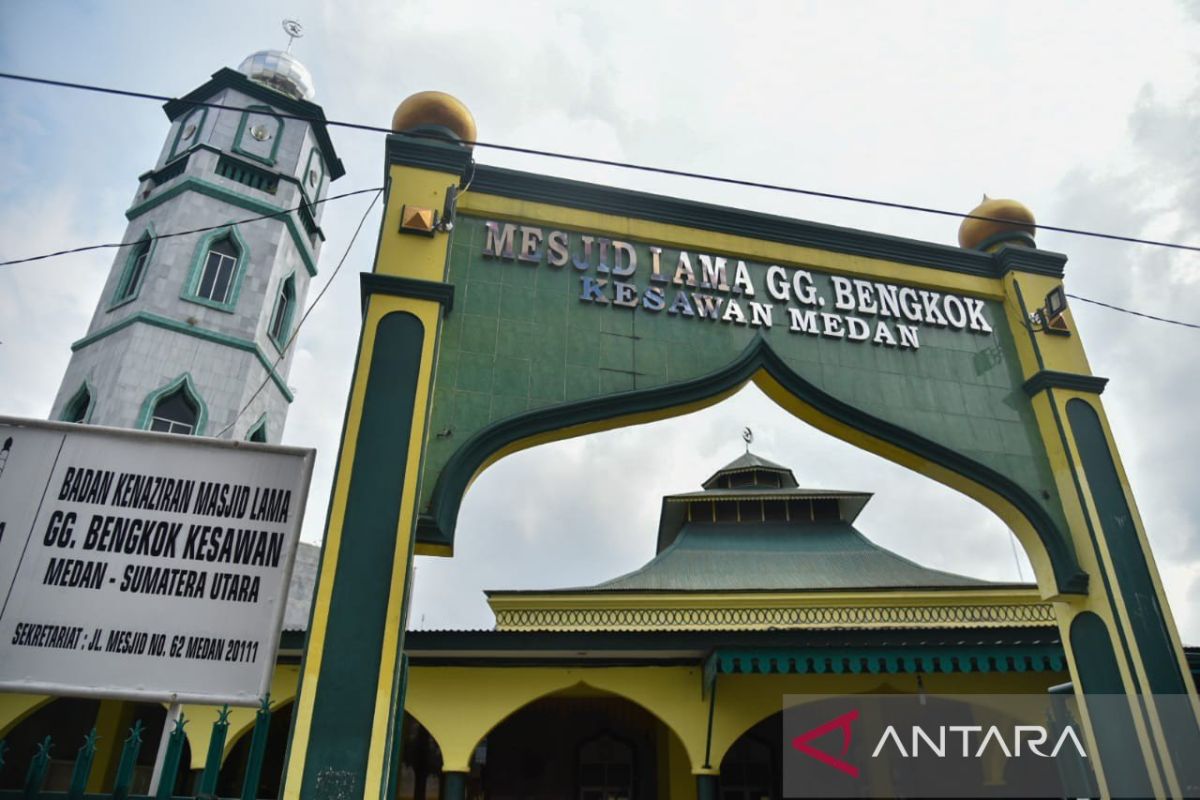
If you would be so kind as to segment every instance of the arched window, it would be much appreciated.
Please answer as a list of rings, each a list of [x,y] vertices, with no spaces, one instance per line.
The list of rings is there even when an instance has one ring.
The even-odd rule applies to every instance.
[[[268,329],[269,337],[281,351],[287,343],[290,334],[295,305],[295,283],[294,276],[290,276],[281,282],[274,306]]]
[[[68,402],[62,411],[61,420],[66,422],[83,423],[87,421],[90,413],[93,398],[89,388],[85,382]]]
[[[198,242],[191,271],[183,287],[181,299],[232,313],[235,309],[250,253],[235,224],[210,232]]]
[[[261,443],[268,443],[266,418],[264,416],[251,428],[246,437],[246,441]]]
[[[137,295],[150,258],[152,241],[151,235],[148,230],[130,252],[127,262],[113,296],[113,305],[119,304],[132,299]]]
[[[604,734],[580,744],[578,755],[579,765],[578,778],[579,782],[577,797],[581,800],[631,800],[635,783],[634,754],[632,746],[608,734]]]
[[[184,386],[180,387],[160,398],[154,406],[148,430],[189,435],[195,433],[200,410],[187,392]]]
[[[214,242],[210,245],[206,254],[203,268],[197,288],[197,296],[221,304],[228,302],[239,255],[236,245],[228,236]]]

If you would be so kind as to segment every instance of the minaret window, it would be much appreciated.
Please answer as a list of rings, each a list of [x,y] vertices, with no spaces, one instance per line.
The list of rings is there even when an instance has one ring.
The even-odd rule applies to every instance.
[[[137,244],[133,254],[129,269],[118,289],[115,299],[118,302],[132,298],[136,294],[149,259],[150,251],[150,242],[148,237]]]
[[[151,419],[149,429],[153,431],[189,435],[195,432],[199,411],[182,386],[161,399],[155,405]]]
[[[295,305],[295,281],[294,276],[289,276],[281,282],[276,298],[268,330],[268,334],[276,346],[282,351],[286,344],[291,332],[291,328]]]
[[[223,304],[228,302],[239,255],[235,244],[227,237],[214,242],[210,247],[205,257],[205,261],[197,291],[199,297]]]
[[[109,310],[135,299],[139,292],[153,255],[154,235],[152,227],[148,226],[140,239],[127,252],[125,264],[112,295]]]
[[[251,429],[246,437],[246,441],[260,443],[268,443],[266,419],[264,415]]]
[[[85,383],[68,402],[61,415],[62,421],[77,423],[84,423],[88,419],[93,400],[91,392]]]
[[[234,312],[250,253],[235,224],[210,232],[197,243],[191,272],[183,287],[181,299],[230,313]]]
[[[206,405],[189,373],[184,373],[169,383],[150,393],[144,401],[135,427],[146,430],[183,434],[204,435],[208,413]]]

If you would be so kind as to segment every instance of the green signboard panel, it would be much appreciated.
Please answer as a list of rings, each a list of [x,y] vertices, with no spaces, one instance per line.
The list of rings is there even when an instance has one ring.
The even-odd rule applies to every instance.
[[[894,281],[864,281],[820,272],[799,264],[767,264],[722,254],[607,239],[595,234],[462,216],[457,220],[449,249],[448,282],[455,287],[456,305],[444,322],[435,378],[430,435],[424,458],[420,535],[425,542],[450,544],[461,493],[485,458],[502,446],[548,429],[538,410],[554,410],[556,427],[693,401],[740,383],[765,363],[828,403],[841,404],[865,430],[882,425],[885,438],[904,437],[941,454],[933,458],[988,485],[996,484],[1031,517],[1043,539],[1061,539],[1063,519],[1010,332],[998,301],[929,291]],[[1073,564],[1066,548],[1050,547]],[[1059,571],[1066,584],[1078,578]]]

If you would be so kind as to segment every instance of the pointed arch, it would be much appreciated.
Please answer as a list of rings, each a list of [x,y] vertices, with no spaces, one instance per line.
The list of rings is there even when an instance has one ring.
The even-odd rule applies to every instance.
[[[266,411],[251,425],[247,432],[246,441],[262,443],[267,443],[269,440],[268,436],[267,417]]]
[[[191,268],[180,296],[187,301],[230,313],[235,310],[250,254],[249,249],[235,222],[227,226],[211,231],[200,239],[196,248]],[[232,263],[227,262],[226,258],[232,258]]]
[[[960,452],[862,410],[831,395],[798,374],[759,336],[730,364],[706,376],[676,384],[579,401],[519,414],[484,427],[455,451],[437,477],[427,510],[418,521],[418,542],[426,552],[452,553],[456,521],[463,494],[477,475],[500,458],[535,445],[626,425],[671,417],[713,405],[752,381],[784,409],[827,433],[925,475],[977,500],[1002,518],[1026,548],[1044,595],[1086,592],[1088,577],[1081,567],[1069,535],[1059,527],[1044,505],[1013,479]]]
[[[59,417],[61,421],[81,423],[86,424],[90,421],[95,408],[95,393],[94,388],[89,380],[85,378],[81,385],[62,408]]]
[[[145,430],[151,430],[155,412],[159,405],[179,393],[195,408],[195,419],[191,435],[204,435],[208,414],[207,407],[190,373],[185,372],[167,384],[150,393],[143,403],[136,427]]]
[[[136,299],[152,262],[157,242],[157,236],[153,223],[148,221],[145,229],[129,250],[113,293],[107,311],[111,311]]]
[[[704,745],[704,704],[696,702],[696,684],[668,671],[647,676],[641,667],[592,671],[586,676],[571,670],[502,667],[472,668],[413,666],[404,711],[420,721],[440,747],[446,769],[456,771],[468,770],[471,755],[496,727],[537,702],[557,696],[569,696],[580,689],[626,701],[656,719],[678,741],[691,769],[700,764]],[[478,679],[463,686],[459,669],[479,669]]]
[[[295,271],[280,279],[271,307],[271,312],[267,322],[267,334],[277,351],[283,353],[291,335],[297,302]]]

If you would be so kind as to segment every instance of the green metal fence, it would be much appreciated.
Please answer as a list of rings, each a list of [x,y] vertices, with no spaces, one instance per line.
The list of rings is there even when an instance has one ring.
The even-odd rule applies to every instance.
[[[194,794],[179,795],[172,793],[178,781],[185,741],[185,727],[188,722],[181,713],[168,737],[157,789],[151,794],[132,794],[134,773],[143,744],[143,722],[136,720],[124,740],[112,787],[101,792],[90,792],[86,790],[92,775],[99,736],[94,726],[76,752],[69,788],[65,791],[48,791],[43,789],[54,751],[61,745],[69,748],[70,743],[57,743],[48,735],[38,744],[35,753],[25,769],[22,789],[0,789],[0,800],[34,800],[38,798],[76,800],[125,800],[129,799],[180,800],[184,799],[215,800],[229,723],[229,709],[226,705],[214,723],[204,768],[197,781]],[[269,696],[264,698],[257,712],[240,795],[241,800],[257,800],[257,788],[261,777],[271,719]],[[0,776],[7,777],[20,765],[8,763],[6,743],[0,739]]]

